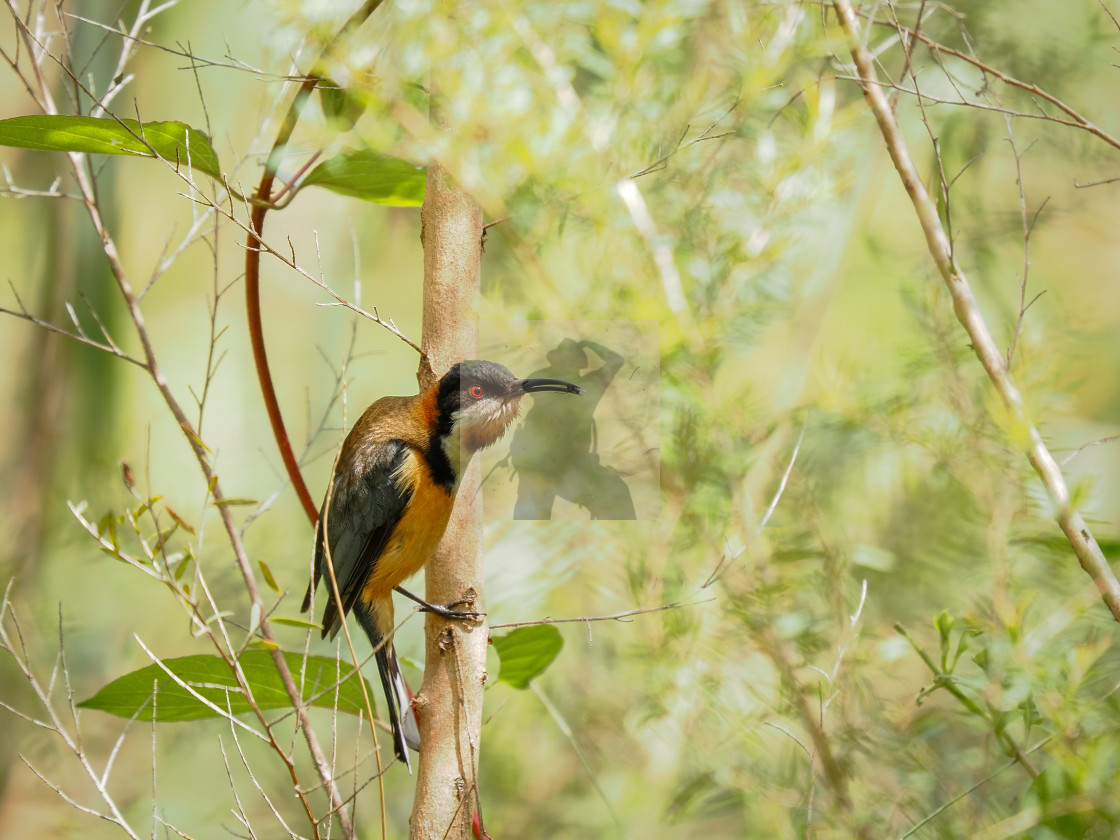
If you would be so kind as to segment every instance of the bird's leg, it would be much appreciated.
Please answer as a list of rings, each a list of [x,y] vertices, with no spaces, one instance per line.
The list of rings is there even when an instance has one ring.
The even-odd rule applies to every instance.
[[[429,612],[449,620],[458,620],[480,618],[485,614],[474,611],[462,611],[453,608],[464,605],[473,605],[475,598],[471,597],[446,604],[436,604],[430,603],[399,586],[395,590],[420,605],[421,612]]]

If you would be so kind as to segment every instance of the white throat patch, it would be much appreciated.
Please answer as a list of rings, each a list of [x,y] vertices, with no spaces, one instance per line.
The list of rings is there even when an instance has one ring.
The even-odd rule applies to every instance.
[[[451,432],[442,440],[442,446],[455,474],[456,488],[462,471],[476,451],[491,445],[501,438],[519,414],[520,397],[506,400],[486,400],[470,404],[453,415]]]

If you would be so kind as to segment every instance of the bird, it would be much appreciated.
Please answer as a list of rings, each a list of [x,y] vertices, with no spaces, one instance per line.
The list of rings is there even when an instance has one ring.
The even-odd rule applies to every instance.
[[[430,604],[398,587],[425,564],[436,549],[448,523],[459,482],[473,454],[499,440],[517,417],[522,397],[541,392],[583,393],[581,387],[562,380],[545,378],[518,379],[507,367],[493,361],[473,360],[455,363],[435,384],[415,396],[384,396],[368,407],[346,436],[335,465],[315,530],[313,574],[301,610],[307,612],[319,581],[326,576],[327,602],[321,619],[322,637],[334,638],[351,609],[373,647],[386,700],[395,756],[411,771],[408,748],[419,749],[419,736],[411,706],[411,694],[401,673],[391,640],[394,627],[393,589],[420,603],[421,609],[452,619],[478,617],[477,613],[453,609],[461,604]],[[336,601],[327,563],[332,564],[341,605]]]

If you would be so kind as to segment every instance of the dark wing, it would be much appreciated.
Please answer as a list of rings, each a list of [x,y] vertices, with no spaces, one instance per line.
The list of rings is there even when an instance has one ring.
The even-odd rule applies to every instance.
[[[325,501],[316,530],[316,543],[314,576],[302,609],[309,609],[311,591],[325,575],[328,600],[322,618],[323,637],[334,637],[341,625],[342,617],[349,612],[398,523],[411,496],[411,490],[399,488],[394,476],[409,454],[408,444],[396,440],[385,443],[360,476],[345,474],[335,476],[330,512]],[[342,611],[338,610],[330,583],[323,537],[325,523],[330,539],[330,555],[342,601]]]

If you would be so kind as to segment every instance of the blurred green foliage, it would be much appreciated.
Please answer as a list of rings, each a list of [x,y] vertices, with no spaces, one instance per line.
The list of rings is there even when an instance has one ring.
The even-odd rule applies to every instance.
[[[572,730],[587,766],[537,695],[494,682],[486,698],[481,797],[492,837],[1114,837],[1120,825],[1116,627],[1052,521],[1048,502],[964,337],[862,98],[850,82],[835,21],[818,5],[690,0],[461,4],[451,14],[416,0],[395,0],[330,55],[328,74],[341,92],[306,108],[281,174],[292,176],[311,156],[364,147],[420,164],[440,159],[479,200],[489,221],[481,318],[660,321],[660,516],[652,522],[504,522],[487,525],[487,610],[494,623],[682,605],[618,622],[561,624],[564,649],[537,681]],[[1075,187],[1114,176],[1117,150],[1083,132],[1039,119],[1031,96],[918,46],[910,57],[924,93],[947,100],[963,94],[986,110],[897,97],[897,114],[929,186],[940,183],[931,137],[938,138],[956,250],[997,339],[1009,347],[1027,301],[1012,368],[1032,416],[1065,465],[1076,498],[1111,558],[1119,557],[1120,444],[1076,448],[1120,432],[1120,293],[1116,277],[1117,184]],[[3,449],[3,569],[33,662],[49,676],[61,617],[71,684],[80,698],[149,661],[132,634],[164,657],[209,653],[171,597],[136,570],[106,557],[64,504],[84,499],[110,522],[132,503],[115,463],[127,459],[145,496],[160,495],[198,528],[172,537],[202,567],[233,621],[250,626],[249,608],[190,450],[141,372],[6,316],[0,329]],[[201,432],[230,495],[268,503],[238,511],[253,559],[266,561],[293,616],[309,572],[311,532],[280,472],[245,341],[239,230],[205,221],[205,239],[184,250],[142,301],[166,377],[185,404],[206,394]],[[143,39],[208,61],[142,46],[117,111],[135,120],[178,120],[207,131],[233,185],[253,185],[292,91],[285,75],[308,66],[354,5],[258,0],[246,4],[184,3],[159,16]],[[389,334],[333,306],[315,286],[265,259],[265,326],[277,388],[314,495],[322,491],[338,437],[373,398],[414,391],[415,354]],[[1101,4],[997,1],[894,7],[903,23],[924,11],[923,33],[1064,99],[1107,131],[1120,132],[1113,62],[1120,31]],[[419,337],[419,214],[309,190],[269,217],[266,235],[317,276]],[[93,332],[82,294],[128,352],[137,349],[79,203],[7,194],[0,208],[6,277],[34,313],[66,326],[66,300]],[[99,162],[101,197],[135,286],[141,287],[198,216],[179,179],[150,161]],[[64,789],[86,796],[83,778],[47,733],[8,717],[0,834],[111,836],[114,828],[72,810],[19,763],[19,751]],[[233,823],[217,723],[160,727],[156,731],[158,815],[197,837]],[[151,735],[138,729],[125,741],[112,782],[127,816],[146,827],[152,814]],[[76,63],[104,90],[121,38],[69,17]],[[10,187],[69,190],[63,158],[3,149]],[[287,772],[246,743],[256,779],[297,825]],[[396,767],[386,777],[391,836],[405,836],[412,780]],[[90,711],[80,717],[87,748],[107,755],[121,722]],[[870,31],[884,74],[898,77],[908,59],[888,25]],[[642,234],[616,185],[632,175],[657,230],[654,241]],[[0,75],[1,118],[35,112],[18,79]],[[232,774],[252,821],[279,831],[240,765]],[[369,731],[339,719],[338,756],[366,756]],[[434,66],[448,105],[446,131],[429,126],[427,85]],[[3,662],[3,701],[36,716],[16,670]],[[675,310],[654,247],[668,247],[687,306]],[[359,836],[377,836],[374,787],[358,795]],[[1027,285],[1016,153],[1028,219],[1046,202],[1031,233]],[[418,621],[397,634],[403,656],[421,660]],[[112,25],[118,6],[91,0],[80,14]],[[300,649],[307,631],[287,626],[284,643]],[[214,336],[217,376],[205,377]],[[16,55],[10,26],[0,44]]]

